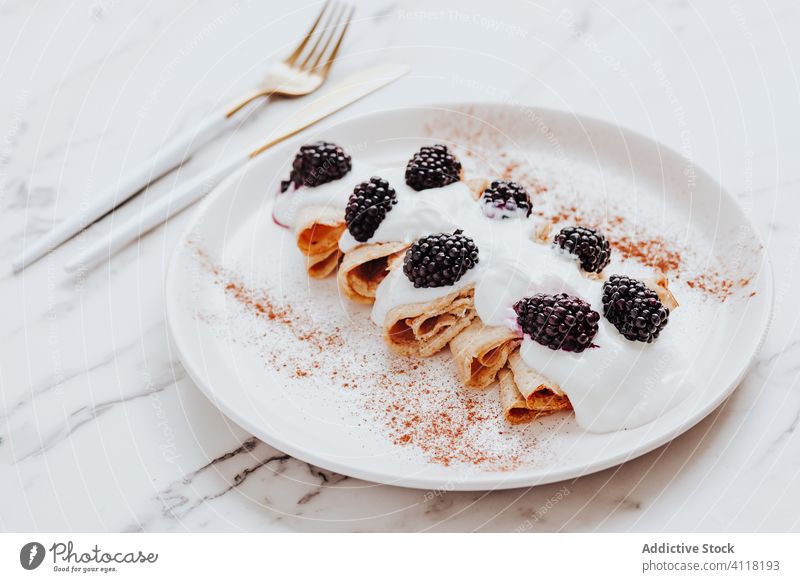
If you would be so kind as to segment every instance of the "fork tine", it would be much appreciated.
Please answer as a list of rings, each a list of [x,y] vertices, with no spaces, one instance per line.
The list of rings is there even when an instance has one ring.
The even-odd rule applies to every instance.
[[[350,8],[349,13],[343,21],[341,18],[337,21],[336,27],[332,29],[331,33],[322,49],[319,53],[315,61],[312,65],[312,70],[316,70],[320,64],[336,34],[337,30],[341,27],[343,22],[345,27],[342,28],[335,46],[334,51],[341,44],[343,36],[346,32],[348,26],[353,14],[354,8]],[[341,15],[342,17],[347,10],[347,5],[344,4]]]
[[[301,42],[290,56],[285,61],[289,66],[293,65],[302,52],[311,37],[331,4],[331,0],[326,0],[326,1],[313,24]]]
[[[317,52],[323,39],[332,35],[337,27],[342,13],[346,6],[339,7],[337,2],[332,9],[323,27],[318,34],[315,42],[305,58],[299,66],[300,70],[309,70],[308,64],[313,59]]]
[[[324,65],[320,73],[324,79],[327,76],[332,65],[336,58],[355,11],[355,7],[351,7],[343,28],[331,53]],[[314,66],[316,70],[319,59],[318,61]]]

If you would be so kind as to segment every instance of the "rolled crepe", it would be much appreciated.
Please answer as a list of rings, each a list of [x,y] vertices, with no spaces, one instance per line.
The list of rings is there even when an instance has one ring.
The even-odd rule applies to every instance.
[[[397,261],[402,259],[409,244],[401,242],[385,242],[361,245],[345,253],[337,277],[338,286],[342,294],[354,301],[361,303],[369,304],[374,302],[377,288],[380,283],[390,271],[392,265]]]
[[[503,326],[486,326],[479,317],[475,317],[469,326],[451,340],[450,346],[456,365],[457,374],[461,380],[467,387],[478,388],[485,388],[494,382],[499,371],[505,366],[509,356],[521,343],[521,339],[517,333]]]
[[[298,214],[295,231],[297,245],[301,252],[307,256],[307,268],[309,275],[315,278],[323,278],[331,274],[337,267],[342,255],[339,249],[338,242],[341,235],[346,227],[342,211],[324,206],[310,206],[300,210]]]
[[[569,399],[556,383],[549,380],[525,364],[517,349],[508,357],[508,367],[499,372],[500,398],[506,419],[513,424],[519,424],[529,422],[537,418],[559,411],[572,409]]]
[[[392,308],[386,315],[383,334],[387,344],[396,353],[408,356],[429,357],[442,349],[457,335],[469,325],[476,314],[473,302],[474,287],[470,286],[430,302],[402,305]]]
[[[669,289],[668,286],[668,280],[666,276],[662,271],[658,270],[655,276],[643,280],[644,284],[652,290],[656,292],[663,305],[671,311],[675,310],[679,305],[676,299]]]
[[[307,256],[307,272],[311,277],[321,279],[327,277],[335,271],[342,257],[342,253],[337,250],[333,252],[324,252]]]

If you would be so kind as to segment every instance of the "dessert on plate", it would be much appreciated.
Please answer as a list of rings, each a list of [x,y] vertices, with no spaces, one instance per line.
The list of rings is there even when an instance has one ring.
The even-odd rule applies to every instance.
[[[341,146],[326,141],[302,146],[274,204],[274,221],[293,230],[299,250],[307,257],[308,274],[316,279],[336,273],[339,292],[352,301],[372,305],[371,317],[392,353],[425,359],[449,347],[456,374],[467,390],[496,390],[503,415],[509,423],[520,424],[560,411],[574,411],[578,424],[588,430],[602,432],[638,427],[660,416],[689,394],[692,388],[682,376],[686,355],[681,352],[680,338],[670,336],[668,323],[678,305],[668,288],[666,277],[656,270],[647,278],[636,278],[624,272],[623,265],[612,264],[613,250],[603,233],[583,225],[569,225],[553,234],[533,216],[534,202],[523,184],[482,176],[467,176],[455,153],[443,143],[423,146],[402,166],[375,168],[351,158]]]

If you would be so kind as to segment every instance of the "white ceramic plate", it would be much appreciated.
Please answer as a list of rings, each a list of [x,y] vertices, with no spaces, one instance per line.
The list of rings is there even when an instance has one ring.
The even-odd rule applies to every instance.
[[[717,182],[669,149],[638,134],[604,122],[557,111],[489,104],[463,104],[391,110],[334,122],[262,156],[215,189],[202,206],[171,260],[166,289],[169,325],[182,362],[199,388],[230,418],[257,437],[291,455],[324,468],[368,480],[413,487],[452,490],[478,490],[527,486],[570,478],[616,465],[664,444],[705,417],[732,392],[752,361],[767,328],[772,302],[772,276],[759,239],[737,203]],[[575,425],[571,414],[563,413],[515,428],[504,425],[494,389],[478,394],[457,386],[447,353],[419,363],[388,355],[365,309],[340,299],[333,278],[323,281],[309,280],[291,234],[271,221],[271,205],[280,180],[285,178],[298,144],[322,138],[342,144],[357,160],[367,160],[378,166],[401,166],[421,144],[443,141],[456,148],[469,174],[510,175],[537,191],[533,204],[545,220],[559,213],[606,217],[631,237],[629,251],[657,252],[667,265],[680,261],[681,267],[670,272],[671,285],[681,304],[669,323],[694,343],[697,357],[690,371],[698,388],[686,401],[645,427],[608,434],[588,434]],[[623,260],[616,251],[612,271],[648,272],[638,261]]]

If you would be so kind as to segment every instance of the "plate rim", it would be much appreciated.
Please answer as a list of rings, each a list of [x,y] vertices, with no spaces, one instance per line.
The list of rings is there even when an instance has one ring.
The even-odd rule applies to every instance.
[[[774,317],[774,271],[771,257],[760,233],[745,211],[741,202],[726,189],[722,183],[703,168],[695,164],[695,168],[719,187],[719,191],[738,209],[761,248],[763,284],[768,292],[767,315],[761,327],[760,336],[752,352],[729,385],[707,404],[672,428],[627,450],[600,461],[587,464],[577,472],[574,466],[552,469],[542,476],[541,469],[517,469],[506,472],[471,473],[461,480],[450,477],[397,477],[340,462],[334,458],[319,456],[312,450],[297,446],[275,434],[268,434],[231,407],[189,362],[188,350],[177,329],[176,310],[172,308],[171,291],[176,285],[176,265],[187,248],[192,234],[209,207],[236,181],[248,171],[248,163],[222,180],[206,195],[181,233],[167,263],[164,287],[166,320],[172,342],[182,365],[193,382],[204,396],[230,420],[267,444],[301,461],[338,473],[367,481],[374,485],[387,485],[420,489],[433,489],[444,486],[453,491],[486,491],[533,487],[585,476],[616,466],[644,455],[662,446],[688,431],[712,413],[733,394],[752,367],[765,342]],[[443,102],[374,109],[348,118],[345,123],[393,112],[417,110],[442,110],[451,112],[470,107],[500,108],[518,110],[519,105],[490,100],[480,101]],[[612,128],[624,134],[651,142],[664,151],[688,161],[686,157],[674,148],[626,126],[577,112],[528,104],[520,106],[546,114],[568,115],[578,119]],[[280,145],[284,147],[303,138],[301,133]],[[530,474],[530,470],[540,474]]]

